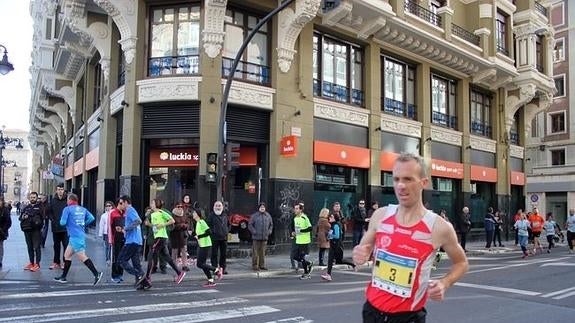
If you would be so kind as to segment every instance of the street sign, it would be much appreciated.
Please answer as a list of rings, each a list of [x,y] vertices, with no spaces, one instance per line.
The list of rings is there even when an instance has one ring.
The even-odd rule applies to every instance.
[[[530,197],[531,201],[535,203],[536,202],[539,200],[539,196],[536,194],[532,194]]]

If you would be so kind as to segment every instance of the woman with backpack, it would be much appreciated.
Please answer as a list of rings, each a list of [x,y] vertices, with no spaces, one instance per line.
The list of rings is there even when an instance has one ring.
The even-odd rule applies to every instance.
[[[331,223],[331,228],[328,233],[328,238],[330,245],[328,256],[327,271],[321,274],[321,279],[328,281],[332,281],[332,277],[331,274],[334,262],[337,264],[347,264],[355,269],[355,265],[353,262],[349,261],[343,259],[343,245],[342,241],[343,235],[343,231],[339,216],[334,214],[330,214],[329,219],[330,225]]]

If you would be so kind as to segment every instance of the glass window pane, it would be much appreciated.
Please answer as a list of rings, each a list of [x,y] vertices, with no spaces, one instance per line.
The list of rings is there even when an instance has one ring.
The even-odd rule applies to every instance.
[[[334,70],[334,64],[335,60],[333,50],[334,52],[334,45],[330,43],[324,39],[324,45],[322,73],[323,79],[325,82],[335,83]]]
[[[313,38],[313,64],[312,62],[313,68],[313,77],[314,79],[318,79],[319,78],[318,53],[318,48],[319,44],[318,43],[319,40],[317,35],[314,35]]]
[[[163,21],[163,11],[161,9],[157,9],[153,11],[153,21],[154,23],[158,23]]]
[[[189,8],[187,7],[183,7],[178,9],[178,17],[179,21],[184,21],[189,19]]]
[[[172,8],[165,10],[164,19],[167,22],[172,22],[174,19],[174,9]]]
[[[256,17],[252,16],[248,16],[248,28],[251,29],[255,28],[258,22],[258,19]]]
[[[343,57],[338,55],[336,58],[336,84],[344,86],[347,86],[347,61],[346,57]]]
[[[267,66],[268,63],[267,58],[267,37],[265,34],[257,33],[254,37],[250,42],[247,49],[247,62]]]
[[[244,24],[244,17],[243,13],[235,12],[234,13],[234,21],[233,23],[237,25],[243,26]]]
[[[230,58],[235,58],[238,50],[243,42],[244,36],[244,32],[242,28],[234,25],[227,24],[225,29],[226,31],[226,36],[224,40],[224,44],[223,57]]]
[[[183,22],[179,24],[178,35],[178,55],[197,55],[199,50],[199,22]]]
[[[153,25],[152,28],[151,42],[152,44],[151,53],[151,57],[157,57],[172,56],[173,42],[173,24],[162,24],[160,25]]]
[[[200,17],[200,7],[198,6],[195,6],[191,7],[190,19],[194,21],[199,21]]]

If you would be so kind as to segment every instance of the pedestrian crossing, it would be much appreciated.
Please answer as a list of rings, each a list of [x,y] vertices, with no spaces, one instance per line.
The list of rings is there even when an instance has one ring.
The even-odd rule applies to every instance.
[[[3,305],[0,309],[0,322],[76,322],[90,320],[101,322],[208,322],[223,320],[243,320],[256,323],[311,323],[315,321],[301,316],[282,315],[282,310],[276,307],[254,302],[242,297],[227,296],[218,289],[186,289],[181,286],[159,286],[149,291],[138,291],[127,286],[119,286],[115,288],[85,288],[81,286],[47,286],[30,288],[20,283],[12,285],[5,283],[0,290],[0,301]]]

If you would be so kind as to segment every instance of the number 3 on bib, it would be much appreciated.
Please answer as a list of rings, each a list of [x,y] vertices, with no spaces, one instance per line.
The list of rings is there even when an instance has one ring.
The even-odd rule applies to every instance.
[[[380,289],[401,297],[407,298],[411,297],[415,273],[418,266],[418,260],[415,258],[411,258],[394,254],[384,250],[378,249],[376,252],[375,263],[372,280],[372,285]]]

